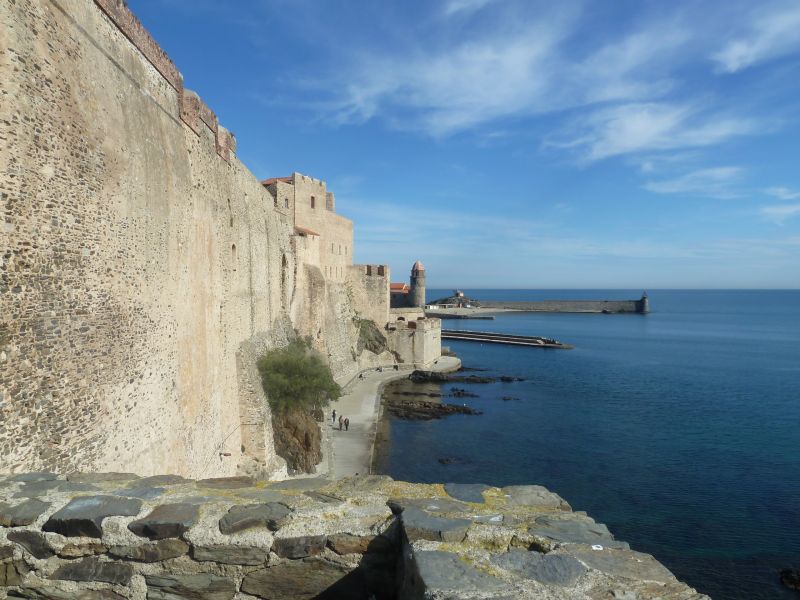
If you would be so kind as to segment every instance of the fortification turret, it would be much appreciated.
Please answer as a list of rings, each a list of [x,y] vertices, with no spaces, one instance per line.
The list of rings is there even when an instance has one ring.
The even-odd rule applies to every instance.
[[[412,267],[410,281],[409,304],[414,307],[424,308],[425,304],[426,294],[425,269],[420,261],[416,261]]]
[[[638,304],[637,308],[639,313],[646,314],[650,312],[650,308],[648,295],[646,291],[645,291],[640,299],[637,304]]]

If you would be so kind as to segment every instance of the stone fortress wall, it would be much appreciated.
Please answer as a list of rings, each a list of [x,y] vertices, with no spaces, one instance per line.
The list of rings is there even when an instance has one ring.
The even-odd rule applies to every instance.
[[[143,478],[127,473],[74,474],[66,479],[45,473],[28,473],[0,479],[0,598],[112,600],[290,598],[343,598],[355,600],[416,600],[422,598],[474,599],[478,598],[565,599],[709,600],[679,581],[650,555],[634,551],[583,512],[574,512],[564,499],[540,486],[522,485],[500,488],[471,484],[410,484],[372,475],[338,480],[301,479],[270,483],[245,477],[193,480],[168,475]]]
[[[358,310],[382,316],[372,305],[383,295],[381,279],[352,269],[352,223],[335,214],[335,200],[320,183],[296,174],[301,199],[319,192],[319,210],[327,215],[319,237],[298,230],[294,219],[313,226],[312,209],[295,211],[295,195],[273,196],[235,156],[235,141],[197,94],[184,88],[181,74],[121,0],[18,0],[0,3],[0,163],[0,197],[3,212],[0,267],[0,471],[45,469],[60,472],[128,469],[144,475],[165,472],[197,477],[249,472],[280,474],[283,462],[273,454],[271,419],[255,368],[255,358],[266,349],[286,344],[296,333],[311,339],[339,376],[395,360],[391,353],[355,355],[359,334],[353,320]],[[329,254],[323,242],[336,244]]]

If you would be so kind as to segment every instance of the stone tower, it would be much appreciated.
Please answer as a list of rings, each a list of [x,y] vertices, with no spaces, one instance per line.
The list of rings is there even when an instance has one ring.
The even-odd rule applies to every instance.
[[[412,267],[410,281],[409,304],[414,307],[424,308],[425,304],[426,289],[425,276],[425,269],[420,261],[416,261]]]

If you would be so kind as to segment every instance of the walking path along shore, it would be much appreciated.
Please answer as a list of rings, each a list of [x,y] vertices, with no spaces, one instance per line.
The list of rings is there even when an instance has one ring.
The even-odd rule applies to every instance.
[[[323,459],[316,474],[336,478],[359,474],[363,475],[369,473],[381,404],[380,397],[382,388],[387,382],[406,377],[412,372],[414,368],[401,366],[397,371],[391,367],[384,367],[379,371],[373,368],[361,372],[362,378],[357,375],[346,384],[342,383],[343,393],[339,400],[333,403],[326,409],[325,420],[321,425],[323,436]],[[462,364],[459,358],[447,356],[442,356],[429,370],[439,372],[450,372],[458,370]],[[349,430],[338,430],[338,416],[350,418]],[[337,417],[334,423],[332,414],[335,409]]]

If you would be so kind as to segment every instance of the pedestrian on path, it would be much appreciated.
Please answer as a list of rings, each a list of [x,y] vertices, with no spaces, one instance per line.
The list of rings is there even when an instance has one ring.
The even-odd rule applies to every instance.
[[[339,424],[339,429],[341,432],[343,423],[343,418],[340,414],[338,422]]]
[[[346,431],[349,430],[349,418],[345,418],[344,421],[345,429]]]
[[[332,416],[332,420],[335,425],[336,417],[336,411],[337,410],[333,409]]]

